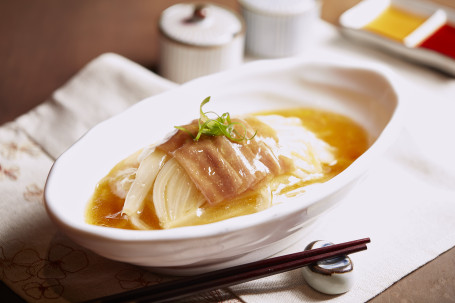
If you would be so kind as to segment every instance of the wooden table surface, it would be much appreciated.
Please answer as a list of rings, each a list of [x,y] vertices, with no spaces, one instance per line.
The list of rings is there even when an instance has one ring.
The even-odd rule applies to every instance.
[[[118,53],[152,70],[156,66],[158,58],[157,38],[158,40],[157,20],[161,11],[172,4],[185,1],[165,0],[48,0],[44,1],[16,0],[0,0],[0,125],[28,111],[48,98],[52,92],[61,86],[86,64],[98,55],[107,52]],[[370,301],[375,303],[386,302],[455,302],[455,247],[404,278]],[[335,24],[339,14],[360,0],[324,0],[322,7],[322,19]],[[4,285],[0,283],[0,297],[2,302],[23,302]],[[211,0],[238,11],[237,0]],[[447,5],[455,6],[455,0],[434,0]]]

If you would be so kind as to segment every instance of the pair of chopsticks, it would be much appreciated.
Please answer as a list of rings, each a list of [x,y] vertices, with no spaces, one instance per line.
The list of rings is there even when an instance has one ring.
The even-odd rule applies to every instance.
[[[369,238],[356,240],[291,254],[263,260],[206,273],[162,283],[122,293],[96,299],[86,302],[97,303],[130,302],[165,302],[182,298],[199,293],[221,288],[288,271],[312,264],[313,263],[338,256],[346,255],[368,249],[366,244],[370,242]]]

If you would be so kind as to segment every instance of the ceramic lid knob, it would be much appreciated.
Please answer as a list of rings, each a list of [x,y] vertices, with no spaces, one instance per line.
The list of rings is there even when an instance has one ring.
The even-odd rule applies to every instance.
[[[332,295],[345,293],[351,289],[354,283],[354,268],[351,259],[347,256],[340,256],[315,263],[306,267],[302,268],[302,273],[305,280],[310,286],[319,292]],[[304,249],[307,250],[333,245],[333,243],[325,241],[314,241]]]
[[[219,6],[208,4],[178,4],[170,7],[163,11],[159,24],[161,32],[169,38],[185,44],[197,46],[217,46],[226,44],[232,41],[233,37],[239,34],[243,31],[243,25],[241,20],[232,12]]]

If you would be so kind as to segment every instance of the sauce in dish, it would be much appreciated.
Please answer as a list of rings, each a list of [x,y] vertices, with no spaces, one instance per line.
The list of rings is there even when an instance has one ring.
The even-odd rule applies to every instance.
[[[452,59],[455,59],[455,26],[448,23],[446,23],[439,28],[431,35],[421,42],[419,46],[427,49],[432,50],[449,57]]]
[[[228,112],[211,120],[202,109],[207,100],[201,105],[201,117],[190,124],[178,128],[175,133],[162,143],[146,147],[118,163],[97,185],[94,193],[87,206],[86,221],[91,224],[116,228],[145,230],[164,229],[210,223],[238,216],[250,214],[266,209],[277,203],[283,203],[288,199],[304,193],[313,184],[327,181],[345,169],[368,148],[368,136],[364,129],[348,118],[339,114],[306,108],[292,109],[257,113],[231,119]]]
[[[384,36],[401,42],[410,34],[420,26],[427,20],[427,17],[415,14],[394,6],[389,6],[375,19],[369,23],[363,28],[365,29]]]

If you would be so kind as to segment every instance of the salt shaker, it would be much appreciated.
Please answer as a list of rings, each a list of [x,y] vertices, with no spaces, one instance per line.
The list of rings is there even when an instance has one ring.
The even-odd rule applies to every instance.
[[[179,84],[195,78],[231,68],[242,63],[244,51],[245,29],[243,18],[235,12],[220,6],[212,4],[182,3],[171,6],[162,12],[159,23],[160,35],[160,60],[159,73],[166,78]]]
[[[319,10],[315,0],[239,0],[242,12],[246,25],[246,50],[250,55],[262,57],[282,57],[295,55],[303,51],[308,43],[312,43],[307,39],[310,35],[311,27],[318,17]]]

